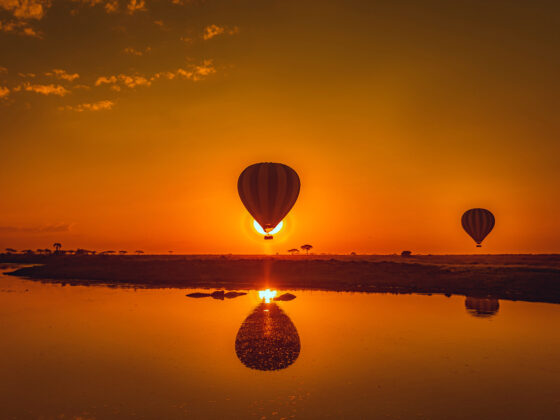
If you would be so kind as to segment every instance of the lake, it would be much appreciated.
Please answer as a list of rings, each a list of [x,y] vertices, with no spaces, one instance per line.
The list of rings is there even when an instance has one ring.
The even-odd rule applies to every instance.
[[[2,275],[0,279],[0,409],[3,419],[279,419],[534,419],[551,419],[560,417],[560,305],[437,295],[406,295],[292,291],[298,298],[286,302],[262,303],[256,290],[233,299],[189,298],[186,294],[208,290],[118,288],[102,286],[72,286],[31,281]]]

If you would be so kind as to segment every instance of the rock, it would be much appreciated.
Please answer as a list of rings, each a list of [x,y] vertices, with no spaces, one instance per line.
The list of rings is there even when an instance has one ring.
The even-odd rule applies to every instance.
[[[211,297],[215,299],[224,300],[224,297],[225,293],[222,289],[221,291],[214,291],[211,295]]]
[[[296,298],[296,296],[290,293],[285,293],[273,299],[275,301],[290,301]]]
[[[202,298],[211,296],[210,294],[206,293],[190,293],[192,294],[188,294],[185,296],[192,298]]]
[[[232,291],[224,294],[224,297],[230,299],[238,297],[244,295],[248,294],[244,292],[238,292]]]

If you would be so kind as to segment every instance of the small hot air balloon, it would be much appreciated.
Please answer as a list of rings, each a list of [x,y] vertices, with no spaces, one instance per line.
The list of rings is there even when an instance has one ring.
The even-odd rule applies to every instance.
[[[467,211],[462,215],[461,222],[464,230],[473,238],[477,245],[477,247],[481,247],[481,243],[484,239],[492,230],[495,224],[495,219],[493,214],[488,210],[480,208],[475,208]]]
[[[467,296],[465,302],[465,306],[468,312],[474,316],[479,317],[489,317],[496,314],[499,309],[499,300],[494,298],[478,298],[470,296]]]
[[[254,164],[246,168],[238,178],[238,192],[242,202],[248,211],[267,234],[264,238],[269,239],[273,238],[270,232],[279,224],[292,208],[298,197],[300,189],[300,181],[296,172],[287,165],[267,162]]]

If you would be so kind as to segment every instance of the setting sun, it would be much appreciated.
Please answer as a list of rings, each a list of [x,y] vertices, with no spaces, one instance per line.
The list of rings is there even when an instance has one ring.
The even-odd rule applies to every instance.
[[[277,233],[282,230],[283,225],[283,221],[282,221],[272,230],[268,233],[267,234],[264,230],[256,220],[253,220],[253,225],[255,229],[259,234],[266,235],[273,235]]]

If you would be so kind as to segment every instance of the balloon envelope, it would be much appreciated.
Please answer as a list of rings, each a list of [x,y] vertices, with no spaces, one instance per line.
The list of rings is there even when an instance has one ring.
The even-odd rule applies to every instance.
[[[267,162],[254,164],[246,168],[238,178],[238,193],[245,207],[267,234],[275,228],[289,212],[297,200],[300,189],[300,181],[296,172],[287,165]]]
[[[463,228],[473,239],[477,244],[478,248],[485,238],[492,230],[495,224],[495,219],[492,213],[488,210],[480,208],[475,208],[469,210],[464,213],[461,220]]]

